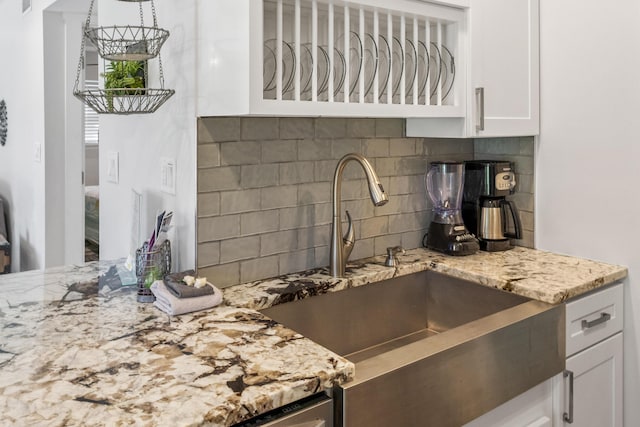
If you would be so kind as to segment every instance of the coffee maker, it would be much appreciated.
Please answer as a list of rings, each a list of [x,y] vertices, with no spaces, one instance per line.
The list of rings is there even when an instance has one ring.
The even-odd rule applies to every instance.
[[[480,161],[465,161],[465,173],[464,190],[462,204],[462,216],[465,224],[471,233],[476,235],[480,244],[480,249],[491,252],[508,250],[514,247],[511,239],[520,239],[522,229],[518,211],[514,203],[506,199],[507,195],[513,194],[516,184],[515,173],[511,163],[506,161],[478,160]],[[509,222],[513,223],[513,231],[509,231]]]
[[[460,209],[462,197],[462,189],[464,177],[464,165],[460,162],[432,162],[425,176],[425,185],[427,193],[433,204],[434,217],[429,227],[424,246],[451,255],[469,255],[475,253],[479,250],[478,240],[470,234],[464,224]]]

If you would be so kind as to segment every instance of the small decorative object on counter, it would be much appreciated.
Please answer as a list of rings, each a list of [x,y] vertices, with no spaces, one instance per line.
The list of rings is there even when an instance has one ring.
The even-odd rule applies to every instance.
[[[169,240],[165,240],[161,245],[156,245],[155,249],[150,250],[148,241],[140,248],[136,250],[136,274],[138,279],[137,284],[138,288],[137,297],[137,301],[143,303],[151,303],[156,300],[150,289],[151,285],[157,280],[162,280],[170,272],[171,266],[171,248]]]

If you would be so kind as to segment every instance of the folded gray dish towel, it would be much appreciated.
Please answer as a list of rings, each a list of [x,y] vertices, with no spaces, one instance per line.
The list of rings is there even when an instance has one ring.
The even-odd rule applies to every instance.
[[[214,290],[213,287],[208,285],[201,288],[197,288],[190,286],[188,286],[181,281],[187,275],[195,276],[195,270],[188,270],[188,271],[167,275],[164,280],[166,287],[172,294],[178,298],[191,298],[214,294]]]
[[[161,310],[170,315],[177,315],[204,310],[215,307],[223,301],[222,292],[211,285],[214,290],[214,294],[199,297],[189,298],[177,298],[168,290],[163,281],[159,280],[153,283],[150,288],[156,298],[154,305]]]

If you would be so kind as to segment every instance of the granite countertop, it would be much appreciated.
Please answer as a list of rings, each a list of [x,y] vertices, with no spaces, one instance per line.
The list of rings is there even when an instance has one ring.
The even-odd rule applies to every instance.
[[[151,305],[136,303],[135,288],[122,286],[116,278],[114,262],[90,263],[82,267],[66,267],[0,276],[0,411],[4,423],[11,425],[228,425],[291,402],[352,378],[355,370],[352,363],[260,314],[257,309],[322,293],[337,291],[423,270],[434,270],[551,303],[557,303],[626,277],[627,270],[623,267],[523,248],[501,253],[481,253],[467,257],[451,257],[423,249],[412,250],[401,256],[398,268],[383,267],[383,256],[350,264],[346,278],[332,278],[321,269],[235,286],[224,290],[225,304],[210,310],[171,318]]]
[[[521,247],[516,247],[511,250],[502,252],[480,252],[471,256],[456,257],[425,249],[408,250],[405,254],[398,254],[399,266],[395,268],[384,267],[385,256],[380,256],[348,264],[346,278],[331,278],[326,268],[313,270],[281,277],[239,285],[225,290],[225,300],[231,305],[255,309],[263,309],[276,304],[295,300],[318,294],[346,289],[426,270],[435,271],[552,304],[558,304],[589,291],[627,277],[626,267]]]
[[[3,425],[37,426],[142,425],[149,426],[228,425],[297,400],[350,378],[353,374],[353,364],[294,332],[283,327],[254,310],[225,306],[172,318],[149,304],[136,303],[136,288],[120,286],[119,280],[97,280],[98,276],[108,271],[113,263],[90,263],[83,267],[65,267],[39,272],[19,273],[0,277],[0,411]]]

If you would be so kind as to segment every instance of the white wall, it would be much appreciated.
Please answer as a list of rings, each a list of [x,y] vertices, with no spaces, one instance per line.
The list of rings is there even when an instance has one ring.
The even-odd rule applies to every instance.
[[[8,114],[8,140],[6,145],[0,148],[0,194],[8,200],[11,217],[12,271],[17,271],[41,268],[44,264],[44,176],[45,170],[44,163],[34,162],[34,144],[39,143],[44,144],[44,133],[43,34],[42,9],[47,2],[34,2],[32,11],[23,16],[21,9],[21,2],[3,0],[0,4],[0,51],[2,55],[2,65],[0,69],[0,99],[6,99]],[[45,148],[43,144],[43,159]]]
[[[537,155],[536,226],[537,248],[629,266],[629,275],[625,288],[625,325],[624,352],[625,426],[640,426],[640,288],[637,283],[640,270],[638,243],[640,239],[640,201],[637,196],[640,182],[640,137],[637,125],[640,114],[640,3],[636,0],[621,0],[611,3],[593,0],[541,0],[541,130]]]
[[[161,50],[165,77],[165,86],[176,90],[176,94],[153,115],[114,116],[102,115],[100,119],[100,183],[101,187],[100,216],[100,255],[102,259],[113,259],[125,256],[129,253],[132,220],[131,201],[131,189],[143,193],[142,228],[143,238],[148,238],[152,230],[153,216],[158,209],[174,211],[175,235],[172,240],[173,255],[178,261],[174,268],[184,269],[195,267],[195,167],[196,129],[195,95],[196,91],[196,0],[157,0],[156,5],[159,26],[170,31],[171,35]],[[100,2],[98,12],[100,25],[133,24],[139,22],[138,2]],[[162,156],[177,159],[177,187],[175,196],[160,192],[160,160]],[[108,182],[106,174],[107,170],[108,152],[118,151],[120,175],[118,184]],[[159,87],[157,59],[150,62],[151,87]],[[151,12],[145,14],[145,24],[151,23]]]

